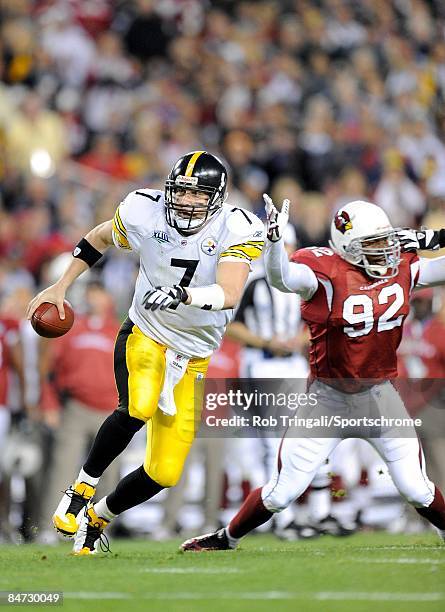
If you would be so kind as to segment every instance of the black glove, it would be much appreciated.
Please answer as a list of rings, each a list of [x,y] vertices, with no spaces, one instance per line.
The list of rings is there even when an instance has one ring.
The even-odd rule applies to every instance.
[[[155,311],[159,308],[160,310],[171,309],[176,309],[180,303],[185,303],[188,297],[186,290],[181,285],[175,285],[171,287],[159,286],[147,292],[144,296],[142,303],[147,310]]]
[[[415,230],[407,228],[404,228],[397,231],[397,235],[399,238],[403,252],[406,252],[420,250],[430,250],[434,251],[442,248],[445,244],[445,230],[432,230],[428,229],[420,230]]]

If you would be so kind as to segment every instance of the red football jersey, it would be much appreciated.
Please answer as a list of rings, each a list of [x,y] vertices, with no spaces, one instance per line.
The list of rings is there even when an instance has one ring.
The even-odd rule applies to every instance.
[[[85,316],[77,316],[70,332],[61,337],[51,341],[52,356],[54,365],[54,381],[57,389],[61,392],[66,392],[73,398],[94,409],[108,411],[114,408],[118,400],[114,376],[113,359],[115,339],[119,329],[119,323],[113,316],[105,319]]]
[[[310,357],[311,375],[316,378],[337,379],[388,379],[397,377],[397,348],[401,340],[403,323],[409,312],[409,301],[411,292],[417,281],[419,272],[419,260],[415,253],[403,253],[398,275],[391,279],[375,279],[368,276],[364,270],[347,262],[327,247],[298,249],[292,256],[291,261],[308,265],[315,273],[319,281],[318,289],[310,300],[302,302],[301,310],[303,319],[309,327],[311,336]]]

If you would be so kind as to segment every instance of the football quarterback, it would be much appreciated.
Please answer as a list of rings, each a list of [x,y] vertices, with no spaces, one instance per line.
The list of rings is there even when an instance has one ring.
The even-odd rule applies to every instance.
[[[444,231],[422,232],[394,229],[384,211],[372,203],[357,200],[344,206],[335,215],[332,222],[330,247],[307,248],[296,251],[289,260],[283,246],[282,234],[288,219],[289,201],[284,200],[281,212],[277,211],[269,197],[265,195],[268,226],[265,259],[267,274],[271,285],[285,292],[295,292],[302,296],[301,314],[311,333],[309,391],[316,394],[317,405],[310,415],[330,417],[385,414],[408,417],[403,402],[391,382],[397,375],[396,351],[401,339],[404,322],[409,312],[409,299],[414,287],[445,284],[445,258],[427,259],[417,257],[417,249],[445,246]],[[402,496],[445,537],[445,503],[441,492],[427,477],[422,449],[412,424],[401,434],[395,425],[380,425],[380,429],[360,429],[348,434],[338,428],[330,431],[327,425],[317,438],[305,432],[292,436],[290,428],[282,440],[274,473],[266,484],[252,492],[227,528],[183,542],[182,550],[191,551],[235,548],[240,538],[285,508],[305,491],[320,466],[345,437],[362,437],[372,444],[387,464],[390,475]]]
[[[113,219],[94,228],[76,245],[71,262],[59,280],[36,296],[29,305],[28,316],[43,302],[53,302],[63,317],[63,298],[68,287],[83,272],[96,263],[110,245],[140,254],[140,268],[129,313],[117,337],[115,348],[115,376],[119,394],[119,407],[102,424],[85,463],[74,483],[66,491],[53,516],[54,527],[60,532],[74,539],[75,554],[90,554],[96,552],[104,528],[116,515],[150,498],[166,487],[174,486],[178,481],[199,424],[204,379],[211,354],[218,348],[226,327],[242,294],[252,261],[260,256],[264,242],[264,224],[249,211],[225,203],[227,191],[227,171],[219,159],[206,151],[194,151],[179,158],[167,178],[164,191],[142,188],[130,193],[118,207]],[[144,464],[121,480],[113,492],[93,505],[92,501],[99,478],[107,467],[126,447],[135,433],[147,422],[147,449]]]

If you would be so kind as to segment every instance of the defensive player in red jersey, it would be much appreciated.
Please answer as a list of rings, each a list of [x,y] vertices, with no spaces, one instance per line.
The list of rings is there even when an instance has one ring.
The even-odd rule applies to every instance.
[[[269,197],[265,196],[268,225],[268,242],[265,255],[267,275],[271,285],[285,292],[296,292],[303,297],[302,316],[309,327],[311,335],[310,363],[311,373],[309,391],[317,395],[317,409],[310,416],[321,414],[350,416],[363,415],[364,407],[376,416],[388,411],[398,416],[408,416],[402,401],[391,382],[397,375],[396,351],[401,339],[403,324],[409,310],[409,296],[415,287],[445,284],[445,258],[418,259],[416,248],[435,248],[439,244],[445,246],[444,232],[395,231],[383,209],[364,201],[351,202],[339,210],[332,221],[330,248],[307,248],[296,251],[289,262],[281,238],[288,219],[289,201],[285,200],[280,214]],[[342,432],[323,432],[324,437],[295,436],[288,430],[282,440],[275,471],[266,485],[253,491],[228,526],[215,533],[193,538],[183,543],[182,549],[186,551],[213,550],[235,548],[240,538],[285,508],[305,491],[318,468],[346,435]],[[425,471],[423,453],[413,427],[406,436],[391,428],[378,437],[371,437],[371,432],[358,434],[374,446],[385,461],[394,482],[402,496],[436,527],[445,541],[445,503],[441,492],[429,479]]]

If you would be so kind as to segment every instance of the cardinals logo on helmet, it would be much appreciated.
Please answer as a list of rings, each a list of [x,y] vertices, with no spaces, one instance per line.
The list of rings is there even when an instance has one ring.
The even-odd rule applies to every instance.
[[[349,215],[346,211],[342,211],[337,214],[334,221],[336,229],[340,231],[343,235],[347,231],[352,229],[352,223]]]

